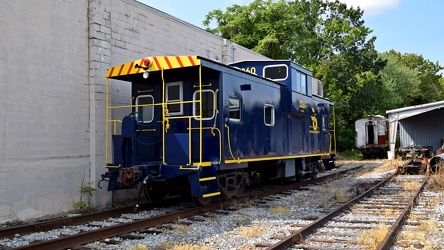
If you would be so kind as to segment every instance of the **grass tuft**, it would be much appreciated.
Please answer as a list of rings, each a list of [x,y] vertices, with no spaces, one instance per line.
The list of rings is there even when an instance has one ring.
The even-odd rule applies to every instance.
[[[292,215],[292,211],[290,209],[282,207],[277,207],[273,208],[269,208],[268,211],[272,213],[279,213],[285,215]]]
[[[403,185],[404,190],[407,191],[417,191],[421,185],[417,182],[411,181],[413,182],[405,182]]]
[[[242,226],[237,229],[236,230],[240,236],[251,238],[256,237],[265,233],[266,232],[265,229],[262,228],[258,226],[246,227]]]
[[[212,248],[208,246],[203,246],[197,245],[190,243],[182,242],[178,243],[174,243],[172,244],[167,242],[163,242],[159,247],[162,249],[173,250],[211,250]]]
[[[138,245],[134,247],[127,248],[127,250],[149,250],[148,246],[144,245]]]
[[[368,249],[376,249],[377,247],[383,240],[387,234],[389,230],[388,226],[384,223],[380,223],[378,227],[373,229],[363,231],[358,237],[358,244],[362,246],[363,248]]]
[[[444,191],[444,169],[440,168],[439,170],[432,174],[429,182],[427,188],[432,191]]]

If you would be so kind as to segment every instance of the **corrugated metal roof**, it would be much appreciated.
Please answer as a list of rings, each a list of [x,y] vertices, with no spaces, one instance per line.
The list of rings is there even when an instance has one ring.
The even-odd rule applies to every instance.
[[[398,109],[388,110],[386,112],[389,116],[389,120],[392,121],[392,119],[400,120],[413,116],[426,112],[437,109],[444,108],[444,101],[438,101],[440,102],[436,102],[419,105],[401,108]]]
[[[386,111],[390,124],[396,124],[399,122],[400,147],[415,145],[432,146],[434,151],[435,151],[442,146],[442,138],[444,138],[444,101],[437,102],[391,110]],[[390,125],[390,130],[397,126]],[[393,138],[389,139],[393,142]],[[389,133],[392,134],[393,130]]]

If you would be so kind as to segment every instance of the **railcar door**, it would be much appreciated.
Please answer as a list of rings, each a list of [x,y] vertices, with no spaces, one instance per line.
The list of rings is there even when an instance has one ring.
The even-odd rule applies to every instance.
[[[163,125],[164,129],[164,156],[163,163],[169,165],[179,165],[183,166],[200,165],[204,162],[220,161],[220,147],[218,142],[220,141],[220,131],[216,128],[217,108],[217,83],[208,82],[203,79],[200,84],[197,80],[171,82],[165,83],[165,100]]]

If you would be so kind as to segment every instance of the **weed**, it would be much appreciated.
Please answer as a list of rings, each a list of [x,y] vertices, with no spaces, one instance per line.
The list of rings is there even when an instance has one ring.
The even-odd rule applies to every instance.
[[[188,232],[190,230],[188,226],[187,225],[179,224],[175,224],[174,226],[174,230],[172,231],[179,232]]]
[[[72,206],[75,211],[80,211],[86,209],[87,205],[84,201],[81,200],[77,201],[77,202],[73,200],[72,202]]]
[[[396,216],[396,211],[392,208],[388,208],[384,210],[384,217],[392,217]]]
[[[438,231],[438,227],[439,229],[437,222],[432,220],[426,220],[428,221],[423,221],[418,227],[420,231],[427,232],[427,233],[434,232]]]
[[[159,246],[161,249],[176,250],[209,250],[213,249],[207,246],[201,246],[189,243],[184,242],[176,243],[172,243],[164,242]]]
[[[362,246],[366,249],[376,249],[376,248],[383,240],[387,234],[389,229],[387,225],[383,223],[380,223],[379,226],[373,229],[363,231],[358,237],[358,244]]]
[[[127,248],[127,250],[149,250],[149,248],[145,245],[138,245],[134,247]]]
[[[96,190],[92,185],[93,185],[93,182],[88,182],[87,185],[81,186],[80,191],[80,199],[79,201],[75,201],[73,200],[72,208],[77,212],[87,209],[90,205],[90,201],[89,198],[92,197],[93,193],[92,192]],[[84,195],[88,195],[87,202],[83,201]]]
[[[282,207],[276,207],[274,208],[269,208],[268,211],[272,213],[279,213],[285,215],[291,215],[292,213],[292,211],[290,209]]]
[[[251,238],[256,237],[265,233],[266,232],[265,229],[262,228],[258,226],[246,227],[242,226],[237,229],[239,235],[244,237]]]
[[[424,221],[417,227],[409,228],[404,231],[398,236],[397,241],[401,243],[399,244],[402,246],[407,246],[405,247],[412,245],[412,243],[420,243],[423,247],[426,246],[430,248],[428,249],[434,249],[433,247],[433,243],[429,241],[427,235],[430,233],[437,232],[438,230],[438,225],[435,221],[431,220],[426,220],[428,221]]]
[[[429,182],[427,188],[432,191],[444,191],[444,169],[440,168],[439,170],[432,174]]]
[[[348,151],[338,152],[338,154],[336,156],[336,160],[361,160],[363,158],[362,154],[355,150],[346,150]]]
[[[417,191],[421,185],[417,182],[411,181],[413,182],[405,182],[403,185],[404,190],[407,191]]]

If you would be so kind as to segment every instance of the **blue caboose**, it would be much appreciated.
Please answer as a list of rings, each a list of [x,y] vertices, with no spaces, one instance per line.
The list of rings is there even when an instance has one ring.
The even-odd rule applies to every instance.
[[[240,195],[252,180],[294,177],[300,179],[314,178],[323,167],[330,169],[334,163],[333,135],[330,123],[331,100],[312,94],[312,77],[311,72],[289,61],[244,61],[227,66],[212,60],[196,56],[162,56],[144,58],[108,69],[106,77],[112,81],[109,88],[107,80],[107,95],[117,99],[113,103],[120,102],[119,93],[121,87],[131,86],[131,98],[129,103],[107,107],[107,142],[112,143],[112,148],[107,145],[106,158],[108,171],[101,179],[109,182],[108,190],[139,187],[150,200],[162,199],[165,194],[190,191],[194,200],[200,204],[206,204],[216,195],[231,197]],[[110,111],[114,119],[109,119]]]

